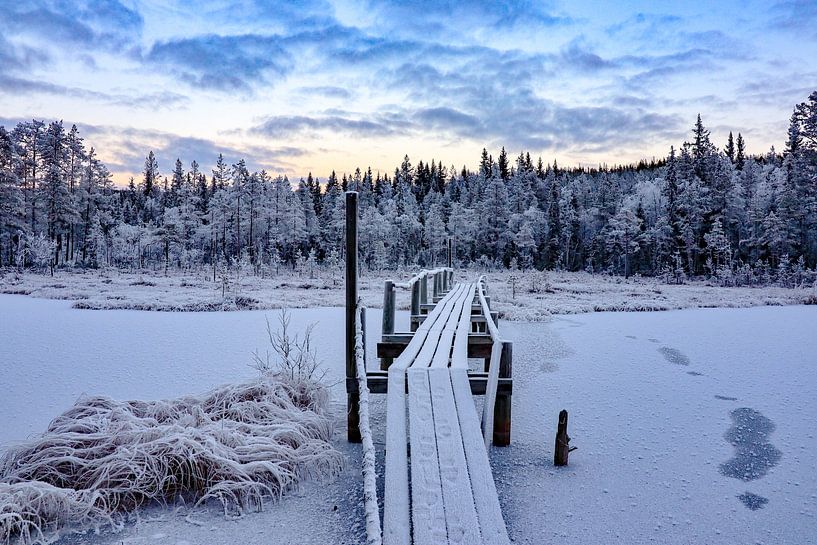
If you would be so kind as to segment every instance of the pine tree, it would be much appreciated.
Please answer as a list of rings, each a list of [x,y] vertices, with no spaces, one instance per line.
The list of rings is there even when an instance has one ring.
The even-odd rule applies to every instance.
[[[223,190],[227,188],[230,182],[230,176],[228,167],[226,162],[224,159],[222,154],[219,154],[215,167],[212,171],[211,186],[211,194],[216,192],[216,190]]]
[[[737,146],[735,162],[736,168],[739,170],[743,170],[746,158],[745,153],[745,145],[744,140],[741,134],[742,133],[738,133],[737,142]]]
[[[235,226],[236,234],[235,238],[236,246],[236,258],[240,263],[242,255],[242,237],[241,233],[242,213],[242,199],[245,195],[249,179],[249,174],[244,159],[240,159],[238,163],[232,165],[232,178],[233,184],[231,190],[234,202],[235,218]]]
[[[158,188],[159,172],[158,164],[153,151],[150,151],[146,158],[143,173],[143,192],[146,197],[151,198],[155,196]]]
[[[510,176],[509,163],[506,151],[503,145],[498,160],[498,169],[499,175],[503,181],[507,181]]]
[[[16,160],[15,147],[11,135],[0,125],[0,268],[4,263],[10,266],[14,264],[19,243],[25,231],[25,208],[22,191],[19,186],[20,182],[15,172]]]
[[[729,134],[727,144],[725,148],[725,154],[730,160],[734,165],[736,158],[735,152],[736,153],[734,141],[732,132],[730,130]]]

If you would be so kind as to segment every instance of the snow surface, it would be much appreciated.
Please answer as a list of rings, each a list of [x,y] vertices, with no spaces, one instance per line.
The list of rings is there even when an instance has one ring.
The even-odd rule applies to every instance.
[[[491,448],[490,457],[509,534],[515,543],[809,544],[817,542],[817,334],[817,306],[791,306],[742,309],[712,309],[646,313],[601,313],[553,317],[551,323],[499,323],[503,337],[515,342],[512,445]],[[0,376],[0,444],[16,441],[41,430],[82,393],[98,393],[121,399],[173,397],[252,377],[251,351],[266,348],[265,311],[170,313],[75,310],[69,302],[0,295],[0,357],[5,371]],[[365,542],[360,445],[347,445],[344,432],[342,308],[292,311],[293,330],[318,320],[315,335],[333,387],[333,408],[339,424],[334,443],[347,457],[347,468],[339,478],[327,483],[310,483],[264,512],[227,521],[218,509],[145,509],[122,533],[65,537],[60,543],[125,544],[262,544],[359,543]],[[569,410],[571,444],[578,447],[566,468],[554,468],[552,460],[558,410]],[[378,471],[383,476],[385,396],[372,396],[371,410]],[[380,313],[369,308],[367,338],[370,367],[380,330]],[[398,313],[397,330],[407,330],[406,313]]]
[[[490,454],[504,515],[514,543],[586,544],[590,543],[735,544],[817,544],[817,307],[793,307],[694,310],[646,314],[596,314],[556,317],[551,324],[499,324],[504,335],[514,342],[514,392],[511,448],[493,448]],[[557,468],[551,463],[559,411],[568,409],[572,452],[569,467]],[[736,437],[751,445],[754,467],[741,457]],[[728,476],[734,464],[745,469],[738,478]],[[779,460],[774,459],[766,445],[780,452]],[[769,420],[742,418],[746,412]]]

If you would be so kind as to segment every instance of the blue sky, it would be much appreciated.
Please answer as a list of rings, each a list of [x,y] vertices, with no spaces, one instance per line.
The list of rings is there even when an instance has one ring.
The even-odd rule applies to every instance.
[[[817,88],[817,0],[686,2],[387,1],[297,0],[291,2],[122,0],[77,1],[41,0],[0,0],[0,124],[11,125],[24,118],[61,119],[77,125],[121,183],[140,171],[147,150],[154,149],[165,174],[178,156],[187,165],[194,159],[209,169],[220,150],[231,163],[244,156],[252,167],[299,176],[311,171],[324,178],[332,169],[350,173],[357,166],[390,172],[406,152],[415,160],[441,159],[445,165],[474,166],[483,147],[495,154],[503,144],[512,155],[524,150],[562,164],[612,164],[665,155],[670,145],[682,143],[699,111],[720,145],[730,130],[743,132],[751,153],[782,145],[791,108]]]

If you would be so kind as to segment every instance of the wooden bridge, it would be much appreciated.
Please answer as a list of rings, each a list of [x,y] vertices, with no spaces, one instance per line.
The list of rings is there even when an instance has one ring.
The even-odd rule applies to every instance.
[[[356,192],[347,193],[347,348],[348,440],[364,442],[364,456],[373,462],[374,454],[368,422],[368,393],[387,393],[387,399],[383,525],[381,535],[372,463],[364,467],[364,497],[367,502],[367,531],[369,544],[473,544],[500,545],[509,543],[488,458],[488,443],[504,446],[510,444],[512,378],[511,373],[512,344],[500,338],[484,279],[455,284],[451,267],[423,271],[401,286],[387,280],[384,290],[383,339],[378,344],[377,355],[381,360],[381,371],[367,371],[360,350],[365,344],[365,314],[359,311],[357,292]],[[395,291],[399,286],[411,290],[410,332],[395,333]],[[469,357],[485,360],[480,370],[469,370]],[[473,395],[484,395],[483,414],[479,417]]]

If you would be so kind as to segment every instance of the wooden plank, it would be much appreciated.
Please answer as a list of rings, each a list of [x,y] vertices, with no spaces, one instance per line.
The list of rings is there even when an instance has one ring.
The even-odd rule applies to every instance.
[[[406,382],[405,372],[389,372],[388,377],[390,394],[387,399],[386,428],[384,496],[383,535],[383,545],[407,545],[411,544],[410,529],[410,513],[408,471],[405,388]]]
[[[510,541],[502,514],[487,452],[480,430],[478,415],[468,385],[468,377],[466,371],[460,367],[452,367],[450,371],[454,395],[473,496],[483,543],[487,545],[509,545]]]
[[[451,364],[450,372],[454,397],[471,485],[475,508],[477,513],[482,540],[485,545],[505,545],[510,543],[501,510],[483,436],[480,432],[480,424],[472,396],[472,384],[467,371],[467,359],[466,354],[470,323],[458,328]],[[468,312],[474,312],[472,306]]]
[[[412,493],[411,514],[413,526],[413,541],[418,544],[444,544],[448,542],[436,439],[433,423],[433,412],[428,371],[424,368],[412,368],[407,372],[409,385],[409,437],[411,448],[411,489]]]
[[[472,337],[469,333],[473,309],[471,303],[474,293],[475,285],[469,284],[466,288],[466,294],[464,303],[455,335],[454,344],[452,352],[451,365],[453,367],[467,368],[468,364],[467,359]],[[476,335],[473,339],[476,340]]]
[[[449,369],[437,367],[433,367],[428,370],[434,419],[433,426],[436,438],[448,540],[448,544],[474,544],[480,542],[480,533],[461,434]]]

